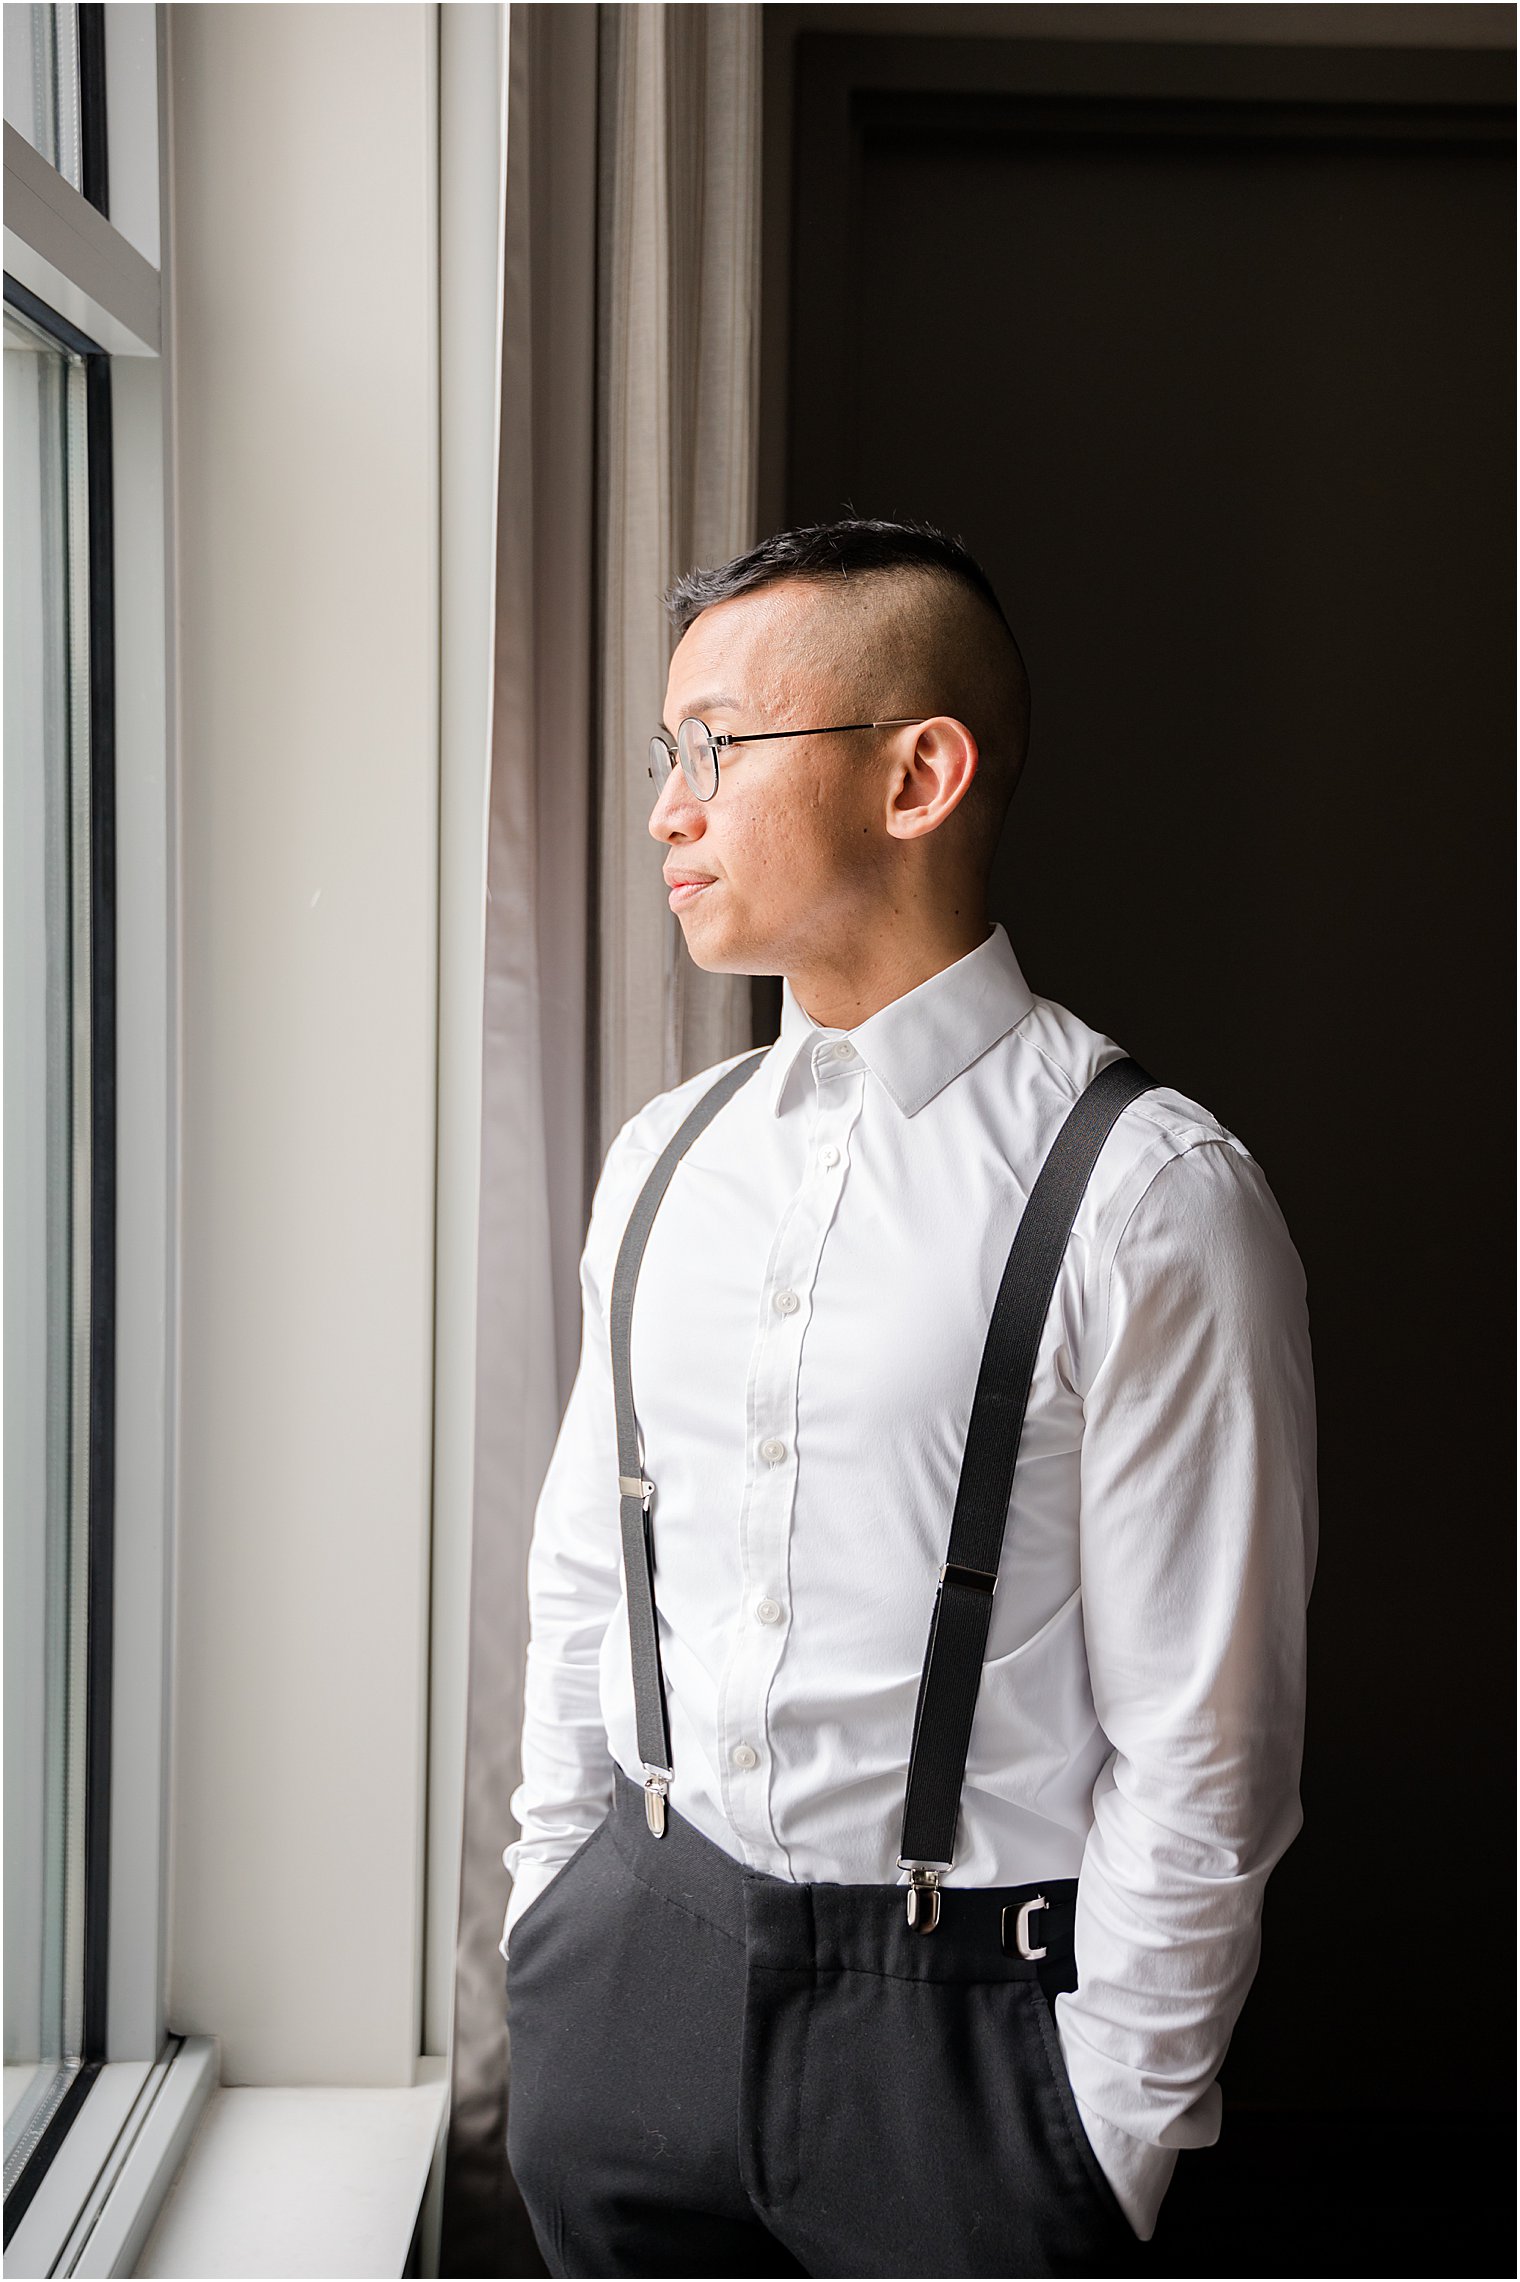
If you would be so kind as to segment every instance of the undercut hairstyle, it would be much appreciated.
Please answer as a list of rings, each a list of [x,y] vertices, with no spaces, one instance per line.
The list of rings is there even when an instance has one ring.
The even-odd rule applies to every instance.
[[[785,578],[818,580],[911,567],[936,571],[960,581],[989,605],[1012,641],[1012,634],[991,582],[965,546],[928,522],[848,519],[793,528],[773,535],[719,567],[689,570],[670,587],[663,600],[679,635],[683,634],[703,609]]]
[[[818,631],[820,661],[836,668],[841,700],[861,708],[855,719],[942,714],[961,720],[978,743],[978,768],[969,790],[949,819],[958,848],[986,879],[1028,749],[1030,686],[1021,651],[989,578],[962,542],[928,522],[851,518],[783,530],[717,567],[691,569],[673,583],[662,599],[679,638],[707,608],[785,582],[810,587],[824,606]]]

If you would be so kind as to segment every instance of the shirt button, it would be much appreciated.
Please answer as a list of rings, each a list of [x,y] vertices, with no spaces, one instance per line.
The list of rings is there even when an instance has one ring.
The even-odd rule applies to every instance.
[[[837,1163],[840,1155],[838,1148],[833,1145],[826,1145],[820,1152],[822,1162],[826,1166],[831,1167]]]
[[[758,1763],[758,1754],[752,1745],[746,1742],[742,1742],[734,1747],[731,1755],[734,1766],[745,1771],[753,1769]]]
[[[796,1312],[801,1303],[795,1291],[785,1288],[774,1295],[773,1304],[778,1313],[786,1315]]]
[[[786,1457],[786,1446],[784,1441],[774,1438],[769,1438],[761,1446],[761,1455],[771,1464],[776,1464]]]
[[[847,1041],[840,1041],[834,1048],[834,1058],[841,1063],[848,1062],[854,1058],[854,1047]]]
[[[773,1599],[765,1598],[758,1602],[755,1613],[762,1623],[772,1624],[778,1621],[782,1612],[779,1604]]]

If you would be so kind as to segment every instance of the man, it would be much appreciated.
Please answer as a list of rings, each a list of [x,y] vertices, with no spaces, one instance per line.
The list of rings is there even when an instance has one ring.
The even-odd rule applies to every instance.
[[[584,1350],[535,1520],[519,1824],[504,1935],[512,2051],[509,2157],[554,2274],[1036,2275],[1139,2267],[1179,2152],[1219,2136],[1219,2067],[1256,1967],[1264,1882],[1299,1827],[1306,1614],[1317,1543],[1313,1396],[1303,1271],[1265,1179],[1243,1145],[1203,1108],[1028,984],[984,896],[1028,738],[1025,666],[987,579],[961,547],[928,527],[852,521],[788,532],[671,590],[676,627],[651,824],[691,956],[706,970],[784,977],[780,1040],[663,1092],[620,1129],[598,1182],[582,1264]],[[1037,1175],[1089,1084],[1111,1067],[1108,1129],[1054,1252],[1010,1484],[996,1501],[1002,1551],[981,1571],[945,1551],[1004,1372],[989,1324]],[[909,1852],[903,1795],[926,1707],[926,1625],[942,1607],[981,1612],[953,1841]],[[710,1116],[652,1180],[666,1147],[707,1096]]]

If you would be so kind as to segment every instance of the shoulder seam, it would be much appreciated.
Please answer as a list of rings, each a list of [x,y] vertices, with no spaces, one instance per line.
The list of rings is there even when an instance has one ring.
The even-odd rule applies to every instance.
[[[1021,1035],[1024,1023],[1028,1018],[1027,1012],[1020,1022],[1011,1026],[1011,1031],[1004,1035],[1012,1035],[1024,1049],[1035,1054],[1049,1070],[1060,1079],[1074,1103],[1082,1090],[1071,1073],[1041,1044],[1033,1038]]]
[[[1157,1078],[1155,1087],[1127,1102],[1122,1117],[1135,1113],[1173,1141],[1180,1151],[1206,1140],[1231,1139],[1228,1129],[1200,1103],[1196,1107],[1204,1112],[1202,1120],[1196,1114],[1183,1120],[1181,1112],[1161,1111],[1154,1105],[1154,1091],[1182,1091],[1169,1080]],[[1023,1034],[1023,1025],[1029,1019],[1027,1014],[1004,1035],[1013,1037],[1024,1049],[1036,1055],[1062,1085],[1073,1104],[1083,1090],[1072,1073],[1039,1041]],[[1205,1124],[1218,1130],[1201,1130],[1188,1140],[1179,1140],[1171,1120],[1198,1126]],[[1117,1048],[1098,1068],[1108,1067],[1111,1060],[1128,1057],[1128,1050],[1102,1033],[1092,1032]]]

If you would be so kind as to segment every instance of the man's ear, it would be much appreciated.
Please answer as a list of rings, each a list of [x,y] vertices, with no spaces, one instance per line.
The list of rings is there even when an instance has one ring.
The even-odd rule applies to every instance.
[[[921,722],[900,772],[895,778],[889,826],[897,837],[916,837],[938,828],[957,809],[970,791],[980,760],[975,736],[964,723],[952,716],[936,716]]]

